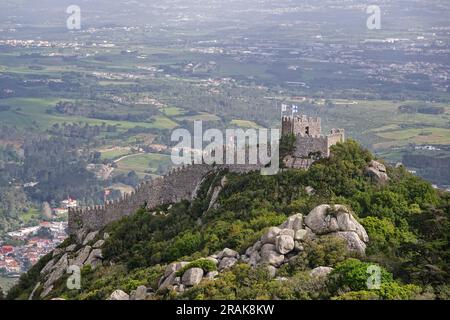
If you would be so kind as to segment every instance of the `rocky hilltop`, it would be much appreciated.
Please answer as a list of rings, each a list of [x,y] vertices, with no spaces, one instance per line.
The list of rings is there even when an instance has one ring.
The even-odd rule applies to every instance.
[[[285,222],[278,226],[270,227],[267,232],[241,255],[237,251],[227,248],[203,259],[207,262],[211,262],[218,270],[206,272],[201,267],[192,266],[188,261],[174,262],[166,267],[164,274],[160,279],[158,286],[158,290],[170,288],[178,292],[182,292],[188,288],[198,284],[203,280],[213,280],[223,271],[232,267],[239,262],[248,264],[254,268],[260,266],[266,267],[271,277],[275,277],[279,268],[297,258],[299,253],[305,250],[304,246],[309,242],[320,237],[335,237],[343,239],[348,250],[361,257],[365,255],[366,243],[370,240],[364,228],[358,223],[350,212],[345,206],[337,205],[332,206],[324,204],[314,208],[303,220],[303,215],[299,213],[289,217]],[[325,276],[333,270],[331,267],[319,266],[310,271],[310,275],[316,276]]]
[[[449,226],[449,195],[435,190],[426,182],[410,174],[403,168],[387,167],[352,140],[332,147],[330,158],[317,161],[307,170],[288,169],[273,176],[262,176],[257,172],[234,172],[221,167],[207,172],[195,190],[196,196],[164,202],[152,207],[134,208],[135,212],[105,224],[103,220],[96,230],[80,229],[50,254],[39,261],[8,294],[8,299],[98,299],[121,300],[194,299],[444,299],[448,296],[448,262],[447,258]],[[80,277],[80,288],[68,287],[78,269]],[[373,282],[373,269],[378,280]]]

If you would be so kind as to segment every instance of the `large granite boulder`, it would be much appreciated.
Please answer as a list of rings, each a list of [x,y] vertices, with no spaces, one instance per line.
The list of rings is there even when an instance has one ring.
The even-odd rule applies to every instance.
[[[328,235],[333,236],[346,240],[348,250],[355,252],[360,256],[364,256],[366,248],[366,245],[356,233],[352,231],[348,231],[344,232],[340,231],[339,232],[331,233]]]
[[[180,270],[189,263],[187,262],[172,262],[174,263],[170,263],[166,268],[164,273],[164,277],[168,277],[171,274]]]
[[[236,251],[228,248],[224,248],[217,256],[217,259],[228,258],[237,258],[239,257],[239,253]]]
[[[266,244],[262,246],[261,251],[261,256],[260,263],[263,264],[267,264],[275,266],[275,267],[279,267],[284,261],[284,255],[277,252],[276,247],[275,245],[271,244]]]
[[[266,233],[261,237],[261,243],[264,244],[275,244],[276,240],[276,238],[280,233],[281,229],[277,227],[270,227]]]
[[[359,254],[363,255],[365,251],[366,245],[365,243],[369,241],[368,235],[362,225],[359,224],[348,209],[342,205],[336,205],[332,206],[325,204],[316,207],[306,216],[305,223],[311,230],[311,231],[317,235],[333,235],[346,240],[349,250],[355,251]]]
[[[199,268],[189,268],[183,275],[181,281],[183,285],[188,286],[193,286],[199,284],[203,278],[203,273],[204,275],[203,269]]]
[[[374,160],[373,160],[369,162],[368,166],[365,170],[365,174],[370,177],[375,181],[379,183],[384,184],[388,182],[389,178],[387,174],[386,167],[381,163]]]
[[[249,257],[249,261],[247,262],[252,266],[257,266],[261,259],[261,255],[260,255],[259,251],[253,251]]]
[[[162,290],[167,288],[175,284],[176,274],[176,272],[174,272],[169,275],[170,276],[165,277],[163,276],[160,280],[160,282],[158,286],[158,290]]]
[[[311,270],[308,274],[312,277],[320,278],[318,277],[324,277],[328,276],[328,274],[332,272],[333,268],[329,267],[320,266]]]
[[[116,290],[110,295],[109,300],[130,300],[130,298],[128,294],[121,290]]]
[[[291,229],[295,231],[296,231],[303,228],[303,216],[301,213],[297,213],[297,214],[290,216],[284,223],[280,225],[280,228],[287,229]]]
[[[300,252],[304,251],[309,242],[318,238],[333,237],[338,237],[345,240],[349,249],[363,255],[369,239],[365,230],[357,221],[346,207],[342,205],[332,205],[323,204],[315,208],[305,217],[299,213],[288,218],[284,223],[277,227],[270,227],[263,236],[245,251],[241,257],[235,250],[227,248],[206,258],[218,266],[218,271],[210,272],[205,275],[201,268],[191,268],[185,271],[181,279],[175,276],[176,272],[185,266],[179,262],[168,265],[159,283],[159,289],[171,286],[178,293],[183,292],[187,288],[199,284],[203,278],[211,280],[221,272],[239,262],[248,263],[251,267],[266,266],[270,272],[271,276],[275,277],[278,268],[297,257]],[[318,267],[310,271],[311,277],[324,277],[333,270],[328,267]]]
[[[208,280],[212,280],[219,275],[219,272],[217,271],[211,271],[207,273],[204,278]]]
[[[67,252],[72,252],[76,249],[77,245],[76,244],[72,244],[68,246],[67,246],[65,250]]]
[[[90,254],[86,261],[85,260],[84,265],[91,265],[92,268],[95,268],[102,264],[102,261],[103,257],[101,249],[93,249]]]
[[[219,266],[219,270],[223,270],[231,267],[235,264],[236,264],[238,260],[237,258],[229,257],[225,257],[220,261]]]
[[[89,246],[85,246],[76,253],[76,255],[75,259],[70,261],[70,265],[75,265],[79,267],[82,267],[85,262],[88,258],[90,254],[92,248]]]
[[[142,285],[137,288],[137,289],[132,291],[130,294],[130,300],[146,300],[147,295],[147,287]]]
[[[101,248],[104,244],[105,240],[103,240],[101,239],[97,241],[93,246],[94,250],[95,249]]]
[[[331,206],[327,204],[322,204],[313,209],[305,218],[305,224],[310,228],[312,232],[318,235],[326,234],[339,231],[352,231],[358,234],[361,239],[366,242],[369,240],[365,230],[356,220],[345,206],[341,205],[335,205]]]
[[[293,237],[289,235],[279,235],[276,239],[276,249],[278,253],[282,254],[286,254],[293,250],[295,245]]]
[[[51,269],[51,273],[49,273],[43,286],[43,291],[41,294],[41,298],[43,298],[49,294],[53,287],[53,284],[62,277],[62,276],[66,271],[68,267],[68,263],[67,254],[64,254],[58,261]]]
[[[97,235],[98,235],[98,231],[95,231],[88,233],[84,239],[83,241],[83,245],[85,245],[94,240]]]

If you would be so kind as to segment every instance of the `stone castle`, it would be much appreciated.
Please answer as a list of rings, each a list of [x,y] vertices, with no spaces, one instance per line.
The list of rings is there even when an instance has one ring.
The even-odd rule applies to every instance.
[[[328,157],[330,153],[330,147],[340,142],[345,142],[345,133],[344,129],[332,129],[328,135],[322,135],[321,130],[321,119],[318,117],[309,117],[302,115],[303,116],[287,117],[282,117],[282,135],[294,134],[296,137],[295,151],[293,155],[294,157],[303,158],[309,158],[312,154],[316,154],[320,157]]]
[[[244,164],[226,165],[219,165],[213,166],[205,164],[196,164],[176,168],[166,175],[151,181],[143,183],[133,192],[116,201],[109,201],[105,205],[85,208],[69,208],[68,231],[70,235],[76,235],[80,232],[84,232],[98,230],[112,222],[134,213],[140,208],[144,206],[151,209],[160,205],[173,203],[183,200],[192,201],[196,195],[198,189],[208,174],[225,169],[235,173],[245,173],[261,169],[261,165]],[[296,138],[295,151],[284,160],[286,168],[307,169],[317,158],[329,156],[331,146],[339,142],[344,142],[345,136],[344,129],[332,129],[330,134],[323,136],[321,132],[321,118],[309,118],[305,116],[282,117],[282,135],[294,134]]]
[[[294,135],[296,139],[295,142],[295,149],[292,154],[283,159],[285,167],[299,169],[308,169],[316,159],[324,157],[329,157],[330,153],[330,147],[340,142],[345,142],[345,133],[344,129],[332,129],[328,135],[322,135],[321,130],[321,119],[317,117],[308,117],[304,115],[300,116],[287,116],[282,118],[282,135]]]

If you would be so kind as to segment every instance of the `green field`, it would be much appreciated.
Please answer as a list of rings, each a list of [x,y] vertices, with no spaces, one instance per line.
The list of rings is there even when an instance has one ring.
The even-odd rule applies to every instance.
[[[240,120],[237,119],[233,120],[229,123],[232,125],[244,128],[257,128],[259,127],[255,122],[246,120]]]
[[[0,100],[0,104],[6,106],[10,106],[11,110],[0,112],[0,125],[16,126],[20,128],[26,128],[38,126],[41,130],[50,128],[53,124],[72,123],[82,122],[91,125],[100,125],[104,123],[107,125],[117,125],[119,130],[122,131],[137,127],[164,129],[171,129],[177,126],[176,122],[162,115],[155,116],[152,123],[144,122],[116,121],[87,118],[88,117],[72,116],[46,113],[46,110],[53,108],[58,101],[68,99],[48,98],[9,98]]]
[[[27,223],[32,219],[39,219],[40,215],[40,211],[35,208],[30,208],[27,212],[20,215],[20,219],[25,223]]]
[[[103,159],[107,159],[110,160],[112,159],[116,159],[129,154],[131,153],[130,150],[126,149],[112,149],[110,150],[104,151],[100,151],[102,160]]]
[[[151,123],[151,127],[153,128],[162,129],[172,129],[176,127],[177,125],[177,123],[170,119],[164,116],[160,115],[153,118],[154,121]]]
[[[169,107],[161,109],[160,109],[165,115],[171,117],[183,115],[185,112],[186,111],[181,108],[175,107]]]
[[[450,144],[450,129],[444,128],[423,128],[419,129],[409,129],[394,131],[389,131],[376,134],[379,136],[391,140],[397,140],[401,145],[405,145],[409,143],[424,144]]]
[[[171,160],[170,155],[159,154],[153,153],[147,153],[145,154],[141,154],[131,155],[123,159],[117,163],[117,171],[122,172],[127,172],[134,171],[140,176],[144,176],[150,173],[155,174],[157,170],[159,165],[167,166],[171,164]]]
[[[175,118],[179,121],[219,121],[220,119],[218,116],[211,114],[203,112],[202,112],[197,115],[189,116],[176,117],[178,118]]]

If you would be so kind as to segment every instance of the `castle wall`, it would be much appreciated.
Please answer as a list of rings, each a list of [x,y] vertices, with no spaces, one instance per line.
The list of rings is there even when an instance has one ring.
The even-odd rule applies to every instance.
[[[327,138],[323,136],[315,136],[297,135],[296,144],[296,148],[294,154],[295,157],[308,157],[310,153],[321,152],[323,157],[328,154],[328,145]]]
[[[83,209],[69,209],[69,220],[68,224],[69,234],[75,234],[78,230],[83,229],[87,231],[98,230],[112,222],[134,213],[144,205],[150,210],[160,205],[178,202],[182,200],[192,201],[196,195],[198,189],[206,175],[213,170],[227,169],[232,172],[239,173],[245,173],[256,170],[260,170],[263,166],[256,164],[219,165],[215,166],[204,164],[197,164],[175,169],[163,177],[142,184],[132,193],[117,201],[109,202],[102,206]],[[309,118],[305,116],[298,117],[282,117],[282,135],[296,133],[296,149],[291,160],[289,167],[307,169],[315,160],[306,158],[312,153],[320,151],[322,156],[328,157],[330,147],[339,142],[344,142],[345,134],[343,129],[332,129],[330,134],[326,136],[321,135],[321,125],[320,118]],[[250,162],[246,154],[246,163]]]
[[[326,156],[329,157],[330,153],[330,148],[332,145],[336,145],[338,143],[343,143],[345,140],[345,133],[344,129],[332,129],[330,134],[326,136],[327,142],[327,151]]]
[[[140,208],[145,205],[149,209],[165,204],[174,203],[183,200],[193,200],[196,195],[198,189],[206,175],[213,170],[227,169],[231,172],[238,173],[244,173],[261,169],[261,165],[223,165],[214,167],[204,164],[198,164],[175,169],[171,172],[163,177],[140,185],[133,193],[125,195],[122,199],[116,201],[112,201],[103,206],[97,206],[93,208],[79,209],[69,209],[69,219],[68,226],[69,234],[75,234],[78,230],[83,229],[87,231],[98,230],[112,222],[120,219],[125,216],[133,214]]]

